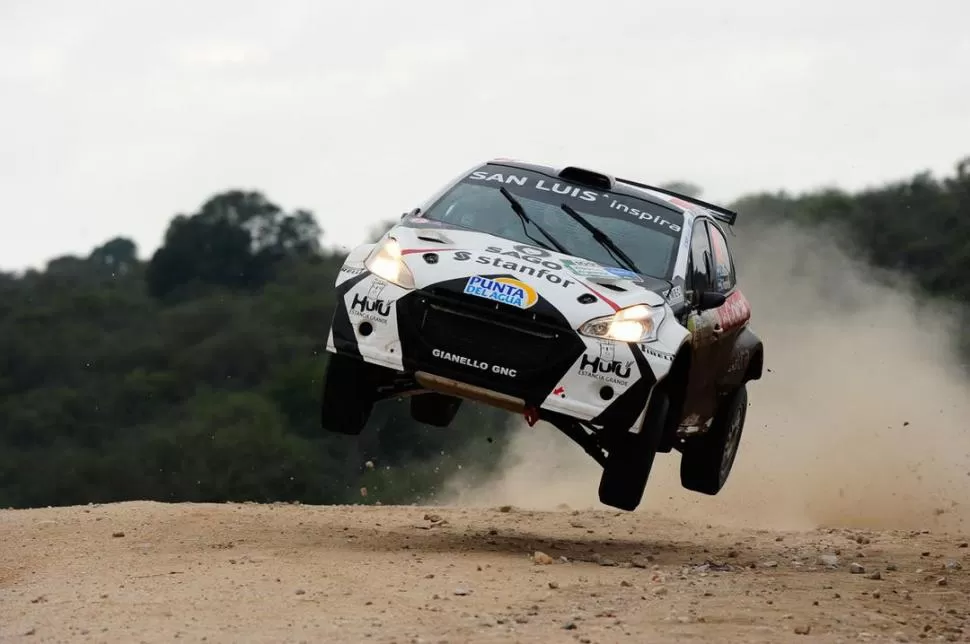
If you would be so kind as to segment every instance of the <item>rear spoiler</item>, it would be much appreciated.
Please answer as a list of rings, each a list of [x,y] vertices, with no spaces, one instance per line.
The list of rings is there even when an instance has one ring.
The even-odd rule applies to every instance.
[[[702,207],[710,211],[713,217],[731,226],[735,224],[738,214],[732,210],[706,202],[697,198],[675,192],[667,189],[654,186],[630,180],[617,178],[615,181],[665,194]]]

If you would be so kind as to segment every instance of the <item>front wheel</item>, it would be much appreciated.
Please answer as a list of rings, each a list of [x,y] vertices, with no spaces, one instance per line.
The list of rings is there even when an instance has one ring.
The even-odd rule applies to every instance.
[[[374,381],[372,377],[373,369],[368,363],[339,354],[330,354],[322,393],[321,408],[321,427],[326,431],[349,435],[359,435],[369,419],[375,402]]]
[[[746,387],[742,385],[723,400],[708,431],[701,435],[688,438],[682,448],[680,475],[682,486],[687,489],[709,495],[716,495],[723,487],[727,481],[734,464],[743,430],[748,402]]]
[[[625,431],[615,436],[610,444],[599,487],[599,496],[601,503],[627,511],[635,510],[641,502],[663,432],[670,404],[669,397],[665,391],[658,387],[652,396],[639,433],[635,434]]]

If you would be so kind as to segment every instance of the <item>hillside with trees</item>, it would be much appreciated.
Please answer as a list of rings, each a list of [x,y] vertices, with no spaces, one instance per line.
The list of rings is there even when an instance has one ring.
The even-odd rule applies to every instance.
[[[261,193],[232,190],[211,197],[194,214],[173,217],[161,247],[143,261],[133,241],[117,236],[83,256],[52,259],[43,271],[0,275],[0,508],[143,499],[171,501],[280,500],[320,503],[374,502],[393,503],[428,500],[442,481],[461,467],[484,475],[497,462],[508,436],[504,412],[464,404],[453,431],[413,423],[405,405],[392,401],[379,404],[370,426],[358,440],[321,434],[318,423],[326,338],[334,303],[331,287],[344,255],[328,248],[314,213],[304,210],[286,211]],[[742,213],[737,230],[742,237],[764,221],[787,221],[806,226],[832,226],[876,266],[906,273],[931,295],[966,304],[970,293],[970,157],[942,180],[926,173],[854,194],[830,189],[797,196],[784,193],[750,195],[732,205]]]

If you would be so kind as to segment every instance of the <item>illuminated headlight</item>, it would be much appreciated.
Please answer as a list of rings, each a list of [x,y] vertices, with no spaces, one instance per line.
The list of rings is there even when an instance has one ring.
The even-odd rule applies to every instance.
[[[396,285],[409,289],[414,287],[414,281],[412,273],[403,260],[399,243],[394,238],[388,238],[375,248],[365,261],[365,265],[370,272]]]
[[[650,307],[645,305],[636,305],[617,312],[613,315],[591,320],[584,324],[579,331],[583,335],[626,342],[648,342],[656,340],[659,326],[663,318],[663,309]]]

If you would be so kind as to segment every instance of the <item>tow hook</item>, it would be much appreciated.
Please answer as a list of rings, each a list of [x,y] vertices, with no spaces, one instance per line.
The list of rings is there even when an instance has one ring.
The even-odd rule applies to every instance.
[[[530,427],[534,426],[539,419],[539,414],[538,409],[532,406],[528,406],[524,412],[524,416],[526,421]]]

